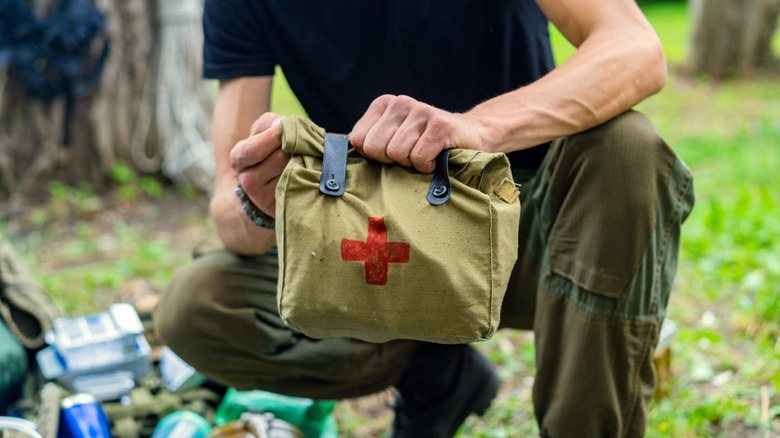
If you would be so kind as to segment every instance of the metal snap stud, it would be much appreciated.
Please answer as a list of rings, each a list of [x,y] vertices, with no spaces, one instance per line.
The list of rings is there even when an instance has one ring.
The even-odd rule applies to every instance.
[[[436,187],[435,187],[433,191],[433,196],[440,198],[444,197],[447,193],[448,191],[446,186],[444,185],[440,185]]]
[[[328,190],[333,191],[338,191],[340,188],[340,183],[333,179],[330,179],[326,181],[325,185]]]

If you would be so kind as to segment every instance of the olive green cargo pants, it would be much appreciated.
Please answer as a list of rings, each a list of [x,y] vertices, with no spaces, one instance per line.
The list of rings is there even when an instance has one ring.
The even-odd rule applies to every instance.
[[[656,381],[652,358],[676,269],[681,225],[693,206],[692,174],[660,137],[652,123],[633,110],[595,128],[554,142],[540,170],[523,184],[518,258],[503,305],[501,327],[534,330],[537,370],[532,400],[543,437],[642,436],[646,428],[649,402]],[[179,355],[209,377],[240,389],[261,389],[295,396],[334,399],[370,394],[396,383],[417,343],[410,341],[373,344],[346,339],[313,340],[284,326],[276,308],[277,263],[275,250],[260,257],[240,257],[222,250],[204,254],[177,273],[162,297],[154,315],[159,336]]]

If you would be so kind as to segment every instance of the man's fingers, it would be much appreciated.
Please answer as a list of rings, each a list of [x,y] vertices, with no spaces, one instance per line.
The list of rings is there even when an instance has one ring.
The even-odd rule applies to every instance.
[[[282,127],[280,122],[283,117],[272,113],[265,113],[252,124],[250,137],[237,143],[230,152],[230,163],[243,190],[253,203],[262,211],[272,216],[275,212],[275,190],[280,176],[290,158],[281,148]]]
[[[275,195],[275,189],[281,177],[277,176],[273,178],[266,184],[259,189],[255,190],[249,190],[245,189],[243,181],[241,184],[242,188],[252,202],[262,211],[272,217],[275,217],[275,208],[276,204]],[[250,181],[249,177],[244,179]],[[252,184],[249,181],[248,184]]]
[[[273,214],[275,206],[275,192],[276,186],[283,171],[291,157],[280,149],[277,149],[272,153],[263,161],[255,166],[247,168],[237,174],[238,181],[245,192],[257,207],[268,214]]]
[[[386,154],[390,159],[406,167],[413,167],[410,156],[425,129],[425,123],[419,119],[408,117],[396,131],[387,145]]]
[[[269,186],[273,187],[275,190],[268,192],[264,192],[265,199],[259,200],[267,209],[266,214],[274,218],[276,217],[275,213],[276,201],[275,195],[275,191],[280,179],[279,175],[269,182]]]
[[[409,130],[413,136],[419,135],[418,120],[409,120],[414,110],[420,103],[408,96],[399,96],[385,95],[376,99],[354,129],[351,138],[353,146],[366,157],[385,163],[397,162],[409,166],[408,155],[413,139],[407,136],[407,132],[398,133],[399,129]],[[401,128],[406,123],[407,127]]]
[[[257,166],[258,172],[262,173],[265,177],[265,185],[271,184],[272,181],[281,175],[291,158],[290,156],[281,149],[276,149],[269,157]]]
[[[281,122],[284,117],[280,115],[270,112],[266,112],[253,123],[250,130],[250,136],[253,136],[268,129],[272,126]]]
[[[389,101],[393,96],[385,95],[379,97],[373,101],[367,110],[354,126],[349,136],[350,142],[356,149],[361,150],[364,144],[366,138],[370,130],[383,114]]]
[[[355,126],[350,136],[350,141],[357,151],[368,158],[385,163],[397,163],[407,166],[412,166],[419,171],[428,173],[434,170],[436,156],[443,150],[457,147],[478,150],[482,150],[482,141],[477,130],[478,126],[465,116],[448,112],[417,101],[409,96],[400,96],[384,95],[374,100],[364,115]]]
[[[244,189],[250,192],[263,189],[266,186],[275,178],[280,176],[290,159],[290,156],[282,151],[281,149],[277,149],[263,161],[252,167],[247,168],[237,174],[239,181]]]
[[[409,160],[414,167],[419,171],[425,173],[429,173],[433,171],[435,167],[435,159],[442,150],[455,147],[457,146],[453,140],[449,137],[450,127],[447,121],[436,117],[431,117],[427,121],[424,131],[415,144],[409,155]]]
[[[364,155],[374,160],[386,163],[390,163],[394,161],[387,154],[387,146],[404,120],[399,114],[390,112],[385,112],[371,128],[367,134],[363,142],[362,147],[355,147]]]
[[[272,122],[268,129],[262,131],[246,139],[241,141],[231,150],[230,157],[231,165],[236,173],[241,172],[246,169],[252,167],[265,160],[273,153],[281,149],[281,141],[282,131],[281,124]]]

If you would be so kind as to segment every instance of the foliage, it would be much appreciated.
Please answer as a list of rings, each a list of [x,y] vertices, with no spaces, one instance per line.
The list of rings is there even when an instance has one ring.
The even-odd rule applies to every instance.
[[[109,304],[116,301],[122,288],[135,278],[144,278],[160,288],[167,283],[176,267],[183,265],[189,257],[190,247],[183,253],[175,242],[169,242],[170,236],[156,228],[166,220],[164,211],[137,207],[150,200],[164,204],[175,204],[181,199],[195,199],[196,195],[188,191],[165,187],[156,179],[138,176],[128,166],[118,165],[110,172],[115,187],[110,194],[103,196],[97,195],[89,184],[83,183],[73,187],[55,181],[49,182],[49,196],[47,204],[32,207],[23,216],[12,221],[0,216],[0,233],[10,236],[13,243],[43,288],[48,291],[66,314],[85,314],[105,310]],[[196,208],[196,218],[179,215],[177,227],[196,226],[201,234],[208,234],[209,226],[206,221],[205,208]]]
[[[130,166],[120,162],[114,165],[111,170],[110,175],[111,179],[117,186],[115,190],[119,198],[128,201],[136,200],[142,193],[152,198],[159,198],[163,193],[163,185],[156,179],[149,176],[145,176],[139,177]]]

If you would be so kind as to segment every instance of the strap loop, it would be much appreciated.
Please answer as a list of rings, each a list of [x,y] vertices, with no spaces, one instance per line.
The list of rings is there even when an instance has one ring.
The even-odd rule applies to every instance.
[[[443,204],[449,199],[451,192],[451,186],[448,169],[448,162],[451,149],[444,149],[436,158],[436,166],[433,173],[433,177],[431,183],[427,196],[429,203],[434,206]]]
[[[320,192],[326,195],[340,197],[344,192],[346,168],[347,156],[347,152],[349,145],[347,135],[329,134],[325,134],[323,160],[323,165],[321,179],[319,188]]]

